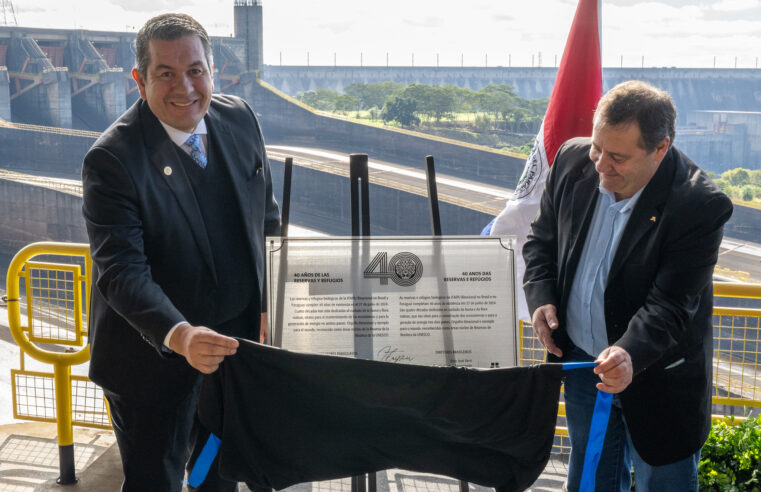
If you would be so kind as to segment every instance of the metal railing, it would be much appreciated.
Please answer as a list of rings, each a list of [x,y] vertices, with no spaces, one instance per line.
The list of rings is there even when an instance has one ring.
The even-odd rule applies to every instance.
[[[11,334],[20,348],[20,369],[12,369],[13,414],[16,419],[52,422],[57,424],[60,475],[57,482],[63,485],[75,483],[73,436],[73,425],[103,428],[110,428],[107,411],[101,390],[84,376],[72,375],[71,367],[89,362],[90,348],[87,342],[87,315],[89,304],[92,263],[87,244],[41,242],[28,245],[16,254],[9,266],[6,285],[8,317]],[[52,372],[27,369],[26,356],[40,363],[52,365]]]
[[[713,340],[714,346],[712,402],[714,406],[713,419],[725,419],[727,415],[738,416],[735,422],[742,421],[752,408],[761,408],[761,308],[726,307],[718,305],[723,298],[756,299],[761,307],[761,284],[725,282],[714,282],[714,329]],[[519,322],[519,358],[521,366],[545,362],[545,350],[534,336],[530,323]],[[567,427],[565,427],[565,407],[561,399],[555,444],[553,453],[567,454],[570,449]]]
[[[86,377],[71,374],[71,367],[88,362],[90,354],[87,338],[87,318],[92,264],[87,244],[41,242],[26,246],[15,256],[8,270],[7,287],[9,323],[13,337],[21,348],[20,369],[12,370],[14,418],[57,423],[61,466],[60,484],[75,482],[73,458],[73,425],[101,428],[110,428],[107,409],[100,389]],[[728,307],[718,306],[714,308],[714,367],[713,398],[715,418],[721,418],[725,415],[746,415],[750,408],[761,408],[761,308]],[[519,357],[521,366],[544,362],[545,351],[535,338],[530,324],[520,322]],[[757,299],[761,307],[761,284],[750,284],[715,282],[714,294],[717,305],[722,298]],[[561,397],[554,453],[567,454],[570,448],[565,420],[565,409]],[[53,372],[26,370],[25,356],[53,366]]]

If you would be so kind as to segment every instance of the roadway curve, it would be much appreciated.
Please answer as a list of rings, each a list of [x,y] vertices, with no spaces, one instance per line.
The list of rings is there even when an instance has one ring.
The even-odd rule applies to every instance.
[[[473,181],[437,174],[438,195],[440,201],[479,211],[491,215],[496,215],[503,209],[506,200],[512,195],[512,190]],[[720,276],[747,281],[761,282],[761,245],[727,238],[722,243],[718,265],[721,271]],[[349,155],[329,150],[312,148],[268,145],[267,150],[270,160],[282,162],[288,157],[293,157],[295,165],[349,177]],[[424,171],[406,166],[370,159],[369,164],[369,177],[371,182],[378,185],[390,187],[427,197],[426,175]],[[34,176],[0,170],[0,178],[13,180],[56,189],[81,196],[81,182],[77,180]]]
[[[437,186],[440,201],[476,210],[491,215],[496,215],[503,209],[505,202],[512,194],[513,190],[448,176],[437,173]],[[722,243],[718,264],[723,277],[733,280],[754,281],[761,282],[761,245],[727,238]],[[274,145],[267,145],[269,159],[282,162],[288,157],[293,157],[295,165],[349,177],[349,155],[323,149]],[[369,159],[368,168],[370,182],[378,185],[391,187],[427,197],[427,189],[425,172],[411,167]]]

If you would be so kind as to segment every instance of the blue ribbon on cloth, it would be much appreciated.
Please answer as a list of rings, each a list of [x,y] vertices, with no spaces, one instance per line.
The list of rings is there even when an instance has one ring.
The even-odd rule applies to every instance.
[[[222,440],[211,432],[209,437],[194,465],[188,479],[188,485],[198,488],[204,481],[210,469],[212,463],[218,452]]]
[[[613,394],[598,390],[594,407],[589,433],[579,490],[582,492],[595,491],[595,482],[596,472],[601,456],[612,404]],[[563,364],[563,370],[571,370],[583,368],[588,368],[597,366],[598,362],[577,362]]]

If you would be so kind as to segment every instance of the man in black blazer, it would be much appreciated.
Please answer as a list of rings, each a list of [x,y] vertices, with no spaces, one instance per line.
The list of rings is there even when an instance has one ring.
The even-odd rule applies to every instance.
[[[102,387],[108,399],[125,475],[122,491],[180,491],[188,448],[194,444],[190,433],[198,437],[193,456],[197,456],[207,434],[194,423],[201,373],[213,373],[225,356],[235,353],[237,342],[231,335],[259,341],[259,324],[264,325],[264,236],[279,234],[279,210],[272,193],[270,170],[261,133],[253,111],[241,98],[213,94],[211,45],[206,30],[191,17],[181,14],[167,14],[150,19],[137,35],[135,77],[142,97],[103,133],[86,155],[83,166],[84,200],[83,208],[94,262],[94,284],[90,312],[91,379]],[[237,484],[219,479],[213,472],[200,490],[237,490]]]
[[[669,95],[645,83],[631,81],[616,86],[602,98],[595,113],[593,136],[567,141],[559,150],[523,251],[526,267],[524,286],[536,336],[548,350],[550,360],[596,360],[600,364],[592,371],[572,371],[565,383],[566,412],[572,447],[567,490],[578,490],[596,389],[616,394],[596,479],[596,490],[629,490],[631,465],[634,469],[637,490],[697,490],[697,461],[710,427],[712,370],[712,275],[725,224],[732,212],[732,203],[691,160],[673,146],[676,111]]]

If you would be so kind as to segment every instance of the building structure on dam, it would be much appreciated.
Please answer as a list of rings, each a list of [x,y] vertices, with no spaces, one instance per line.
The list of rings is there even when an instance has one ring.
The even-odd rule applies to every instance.
[[[538,98],[550,96],[557,69],[540,67],[360,67],[271,66],[263,64],[263,8],[261,0],[234,0],[234,36],[212,38],[215,91],[237,95],[249,101],[260,119],[267,143],[331,149],[345,154],[362,152],[376,159],[421,168],[426,155],[434,155],[440,173],[512,189],[522,171],[526,157],[402,130],[379,128],[327,115],[303,106],[287,95],[323,87],[341,92],[348,83],[392,80],[400,83],[453,84],[477,90],[489,84],[511,84],[522,97]],[[135,33],[0,26],[0,149],[0,168],[42,175],[78,179],[83,156],[97,135],[140,97],[132,75]],[[644,79],[672,93],[680,111],[677,144],[706,169],[717,171],[735,167],[761,168],[761,70],[738,69],[604,68],[604,89],[628,79]],[[476,233],[488,216],[470,217],[453,223],[472,225],[468,230],[453,228],[446,233]],[[761,242],[761,228],[751,225],[745,236]],[[321,200],[305,191],[312,211]],[[390,234],[400,230],[391,224],[380,228]]]
[[[12,122],[96,131],[102,131],[140,96],[130,73],[134,60],[134,32],[113,32],[0,26],[0,118]],[[545,67],[422,67],[276,66],[263,64],[263,8],[261,0],[234,0],[234,35],[212,38],[215,64],[215,87],[217,91],[237,94],[256,104],[253,85],[259,80],[288,95],[321,88],[342,92],[345,86],[355,82],[395,81],[403,84],[416,83],[439,85],[451,84],[476,90],[490,84],[510,84],[519,96],[530,98],[544,98],[550,96],[557,68]],[[680,146],[706,169],[718,172],[734,167],[761,168],[761,69],[687,69],[663,68],[604,68],[603,73],[604,90],[629,78],[645,80],[672,93],[678,108],[678,141]],[[269,120],[278,117],[256,108],[263,122],[265,137],[272,138]]]

